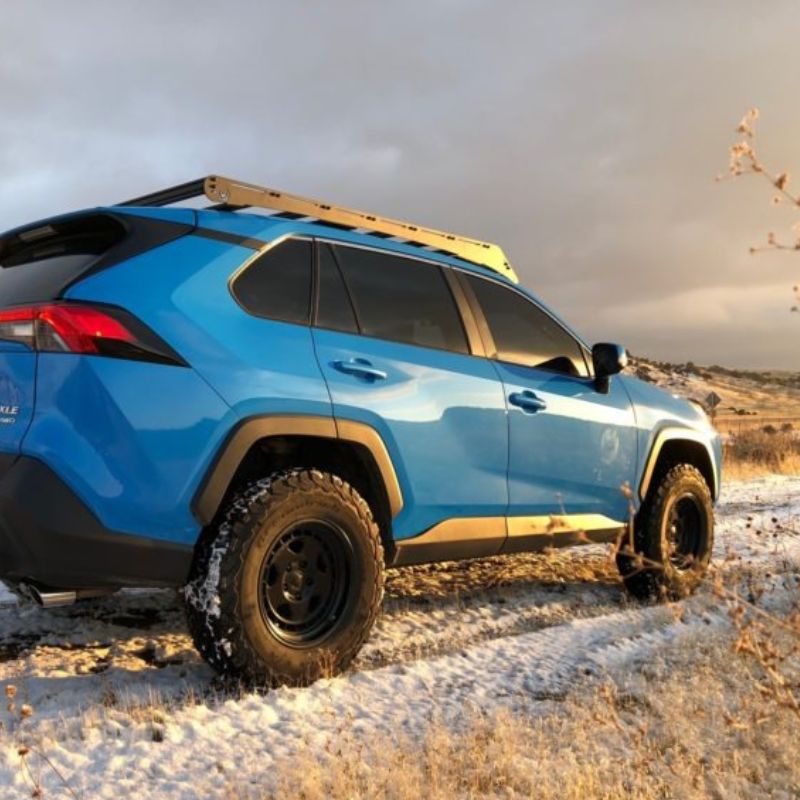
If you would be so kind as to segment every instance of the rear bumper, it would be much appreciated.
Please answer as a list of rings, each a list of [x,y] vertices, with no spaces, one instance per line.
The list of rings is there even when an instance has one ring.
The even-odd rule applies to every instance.
[[[0,578],[35,581],[50,587],[69,588],[142,587],[177,587],[186,583],[193,555],[192,546],[112,531],[106,528],[74,492],[43,462],[31,457],[0,454]]]

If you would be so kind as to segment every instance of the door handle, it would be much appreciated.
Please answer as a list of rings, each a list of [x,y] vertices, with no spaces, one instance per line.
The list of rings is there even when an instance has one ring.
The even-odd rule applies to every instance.
[[[541,410],[544,410],[548,407],[546,401],[540,398],[532,391],[528,390],[509,394],[509,402],[518,407],[527,413],[534,413]]]
[[[368,360],[361,358],[353,358],[353,359],[334,361],[332,364],[333,368],[345,374],[352,375],[363,379],[372,382],[379,380],[385,380],[388,376],[385,371],[373,367]]]

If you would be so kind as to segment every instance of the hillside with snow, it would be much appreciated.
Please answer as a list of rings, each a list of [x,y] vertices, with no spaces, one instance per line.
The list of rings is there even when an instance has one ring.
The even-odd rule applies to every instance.
[[[800,428],[800,373],[730,369],[717,366],[698,366],[691,362],[684,364],[674,364],[633,357],[627,371],[641,379],[655,384],[677,395],[691,399],[706,406],[709,395],[714,394],[720,399],[716,409],[717,421],[721,428],[732,428],[789,422]]]

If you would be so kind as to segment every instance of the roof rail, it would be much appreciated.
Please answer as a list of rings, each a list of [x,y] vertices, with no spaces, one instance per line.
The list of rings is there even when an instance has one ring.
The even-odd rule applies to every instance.
[[[516,283],[518,279],[499,246],[331,204],[219,176],[212,175],[123,202],[119,206],[164,206],[203,195],[216,204],[210,208],[233,211],[250,207],[258,207],[273,210],[288,218],[309,218],[351,229],[365,229],[381,236],[397,238],[457,257],[491,269]]]

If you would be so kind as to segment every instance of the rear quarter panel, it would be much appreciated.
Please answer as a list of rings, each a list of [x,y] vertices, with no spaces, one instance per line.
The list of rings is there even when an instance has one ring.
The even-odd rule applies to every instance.
[[[0,341],[0,453],[17,454],[23,437],[28,427],[33,413],[35,397],[36,354],[22,344]]]
[[[118,532],[135,534],[193,545],[201,529],[190,511],[191,499],[234,420],[228,406],[189,368],[62,353],[41,353],[36,408],[32,422],[21,451],[48,464],[70,486],[106,527]]]
[[[70,290],[69,297],[121,305],[141,319],[178,352],[241,418],[259,414],[283,412],[332,415],[330,399],[315,358],[310,327],[257,318],[243,311],[227,288],[229,279],[254,253],[253,249],[195,236],[187,237],[85,280]]]
[[[243,417],[284,412],[332,415],[330,399],[314,355],[310,328],[258,319],[243,311],[228,290],[228,279],[254,253],[253,249],[190,235],[89,277],[70,288],[67,298],[122,306],[144,322],[186,360],[188,368],[85,356],[43,353],[36,415],[24,448],[52,465],[111,529],[193,544],[200,529],[190,510],[191,501],[224,442]]]

